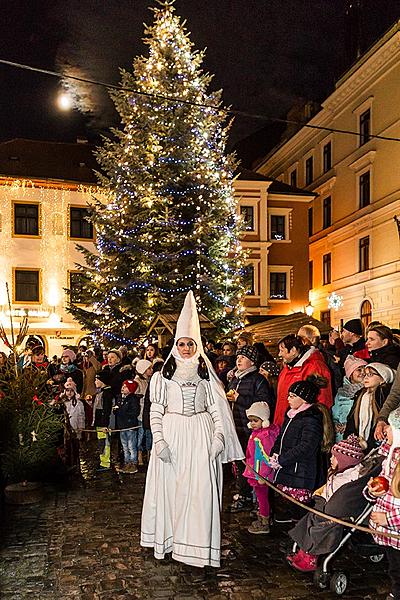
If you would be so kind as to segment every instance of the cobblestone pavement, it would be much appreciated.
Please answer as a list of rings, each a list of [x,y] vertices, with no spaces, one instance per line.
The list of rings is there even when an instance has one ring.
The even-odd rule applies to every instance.
[[[0,541],[0,597],[4,600],[53,600],[64,599],[95,600],[99,599],[218,600],[291,600],[309,599],[314,596],[322,600],[337,597],[327,590],[318,590],[313,586],[311,575],[293,572],[285,563],[284,556],[279,550],[279,543],[284,537],[283,530],[273,526],[270,536],[249,534],[246,529],[250,521],[249,514],[230,515],[223,513],[223,561],[220,569],[205,573],[202,578],[195,570],[170,560],[155,561],[150,550],[139,547],[139,527],[145,472],[121,476],[108,472],[65,489],[47,488],[46,498],[40,504],[22,507],[5,506]],[[376,564],[347,552],[339,561],[351,575],[351,581],[345,597],[355,600],[384,600],[388,591],[385,562]]]

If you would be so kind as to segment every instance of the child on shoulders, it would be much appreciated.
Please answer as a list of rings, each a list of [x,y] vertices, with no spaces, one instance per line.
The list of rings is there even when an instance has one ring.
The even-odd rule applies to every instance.
[[[246,411],[246,415],[249,419],[248,426],[252,431],[251,435],[248,441],[246,453],[246,464],[252,467],[254,471],[247,466],[242,475],[247,478],[249,484],[253,487],[258,501],[259,509],[259,514],[257,520],[252,523],[248,530],[251,534],[265,534],[269,533],[269,518],[270,514],[269,495],[269,489],[258,476],[259,475],[265,479],[271,476],[273,471],[268,465],[268,460],[264,460],[269,456],[272,447],[279,433],[279,428],[276,424],[270,423],[270,410],[267,402],[255,402]]]

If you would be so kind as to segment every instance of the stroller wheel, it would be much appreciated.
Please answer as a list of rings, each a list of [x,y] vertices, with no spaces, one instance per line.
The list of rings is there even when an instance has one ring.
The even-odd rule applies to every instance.
[[[336,572],[331,576],[330,587],[331,592],[337,595],[342,595],[346,591],[348,584],[348,579],[347,575],[343,572]]]
[[[385,555],[383,553],[381,554],[377,554],[369,556],[369,560],[374,563],[378,563],[382,561]]]
[[[320,589],[326,589],[328,585],[329,581],[329,574],[325,572],[323,572],[322,567],[318,567],[314,573],[313,579],[314,583],[315,586]]]

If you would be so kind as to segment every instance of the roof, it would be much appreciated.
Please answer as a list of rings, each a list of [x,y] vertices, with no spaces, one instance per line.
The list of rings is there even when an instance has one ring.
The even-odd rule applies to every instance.
[[[152,321],[147,332],[148,336],[153,330],[158,334],[164,335],[169,333],[171,335],[175,332],[176,326],[180,313],[159,313]],[[199,316],[200,327],[202,331],[208,331],[215,330],[215,325],[204,315],[200,313]]]
[[[268,189],[268,193],[272,194],[285,195],[290,195],[303,196],[314,197],[318,195],[318,194],[301,189],[282,182],[276,179],[270,178],[270,182],[272,179],[272,183]]]
[[[97,184],[97,179],[93,169],[99,169],[93,154],[95,147],[87,143],[66,143],[31,140],[19,138],[0,143],[0,176],[30,179],[47,179],[92,184]]]
[[[318,320],[308,316],[302,312],[297,312],[290,315],[270,319],[261,323],[247,326],[244,330],[253,334],[255,342],[263,342],[268,346],[276,346],[280,340],[287,335],[295,333],[304,325],[310,324],[315,326],[319,329],[321,333],[327,333],[331,330],[331,326]]]
[[[244,169],[238,169],[235,173],[235,179],[249,181],[262,181],[267,182],[271,181],[271,179],[255,171],[248,169],[242,168]]]
[[[271,177],[265,176],[255,171],[245,168],[241,169],[239,168],[235,173],[235,179],[242,181],[250,181],[271,182],[271,184],[268,188],[268,193],[271,193],[281,195],[290,195],[315,197],[317,194],[289,185]]]

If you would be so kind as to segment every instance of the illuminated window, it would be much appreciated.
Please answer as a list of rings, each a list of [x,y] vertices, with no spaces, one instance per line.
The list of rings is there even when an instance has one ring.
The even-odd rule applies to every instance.
[[[70,301],[76,304],[80,304],[84,303],[84,290],[83,288],[87,279],[84,274],[78,271],[69,271],[69,281]]]

